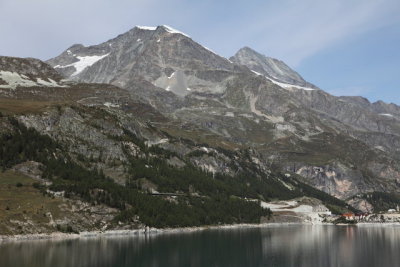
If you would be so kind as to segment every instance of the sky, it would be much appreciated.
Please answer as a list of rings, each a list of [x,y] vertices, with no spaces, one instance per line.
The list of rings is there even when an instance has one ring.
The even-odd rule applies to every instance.
[[[241,47],[248,46],[265,55],[282,60],[302,75],[306,80],[335,95],[360,95],[368,98],[371,102],[379,100],[400,104],[400,0],[218,0],[54,0],[0,0],[0,56],[34,57],[45,60],[56,56],[73,44],[80,43],[87,45],[98,44],[127,31],[137,25],[153,26],[166,24],[186,33],[199,43],[228,58],[236,53]]]

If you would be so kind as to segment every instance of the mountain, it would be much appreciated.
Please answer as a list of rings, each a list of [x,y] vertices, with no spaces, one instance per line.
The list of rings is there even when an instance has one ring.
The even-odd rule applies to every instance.
[[[249,48],[242,48],[229,61],[192,40],[189,36],[167,26],[152,27],[136,27],[126,33],[99,45],[87,47],[75,46],[48,62],[68,78],[88,82],[108,82],[121,87],[136,95],[143,101],[176,122],[174,126],[158,124],[163,130],[203,142],[231,149],[252,148],[259,157],[259,166],[264,169],[276,164],[280,170],[294,173],[303,177],[307,183],[330,194],[349,201],[354,197],[375,191],[396,192],[400,176],[400,167],[396,160],[399,156],[399,123],[396,112],[397,106],[385,104],[372,104],[362,99],[332,96],[307,81],[281,61],[264,56]],[[66,66],[78,58],[95,55],[99,57],[106,56],[76,75],[65,73]],[[208,137],[204,139],[204,132],[209,132]]]
[[[282,61],[280,60],[265,56],[259,53],[248,47],[243,47],[232,57],[229,59],[233,62],[240,65],[243,65],[255,72],[263,75],[276,82],[281,83],[281,86],[297,86],[314,89],[317,89],[317,87],[310,83],[304,80],[297,72],[292,69]]]
[[[41,86],[59,86],[58,82],[62,79],[62,76],[50,66],[39,60],[31,58],[26,59],[22,59],[10,57],[0,57],[0,88],[10,88],[14,89],[18,86],[22,87]]]
[[[188,36],[167,26],[157,27],[137,27],[102,44],[88,47],[81,45],[73,45],[59,56],[48,61],[48,63],[65,76],[74,80],[83,80],[88,82],[109,83],[122,87],[129,87],[136,79],[141,78],[152,83],[156,86],[172,92],[180,96],[186,96],[191,90],[202,92],[212,91],[216,92],[220,91],[219,86],[213,86],[204,76],[212,76],[213,81],[220,82],[225,78],[226,72],[234,71],[235,66],[226,59],[217,55],[195,42]],[[213,73],[207,72],[214,69]]]
[[[72,222],[58,215],[50,225],[29,217],[48,232],[58,226],[66,230],[71,224],[78,225],[76,230],[130,228],[143,226],[170,227],[225,223],[267,221],[270,214],[255,201],[315,198],[335,213],[358,209],[366,211],[380,211],[397,203],[400,180],[400,138],[399,106],[382,102],[371,103],[362,97],[335,97],[309,83],[283,62],[263,56],[249,48],[243,48],[229,60],[198,44],[187,35],[168,26],[148,27],[140,26],[96,46],[73,45],[60,55],[44,63],[38,60],[0,57],[0,101],[1,165],[7,176],[16,177],[25,183],[16,190],[38,191],[58,197],[59,207],[50,214],[59,214],[63,204],[78,205],[85,220]],[[103,222],[98,222],[99,218],[92,220],[91,213],[112,214]],[[5,220],[9,232],[18,233],[18,226],[8,222],[11,214]],[[26,185],[28,179],[35,179],[35,187]],[[85,209],[92,204],[94,209]]]
[[[0,174],[0,198],[5,199],[0,205],[6,212],[0,216],[0,234],[21,234],[58,231],[77,232],[92,230],[129,229],[141,229],[145,226],[168,227],[205,225],[212,224],[269,221],[270,210],[261,207],[258,201],[299,198],[296,203],[312,203],[318,207],[326,205],[336,212],[347,211],[345,203],[309,186],[297,177],[290,178],[281,171],[258,164],[260,155],[252,149],[246,149],[215,134],[190,122],[183,122],[161,113],[142,101],[132,92],[107,84],[79,82],[61,79],[56,72],[44,63],[34,59],[0,58],[7,73],[0,94],[0,165],[3,170]],[[50,85],[41,84],[39,79],[55,82]],[[18,81],[7,78],[11,75],[24,78]],[[19,227],[28,220],[29,226]],[[31,85],[25,82],[29,78]],[[197,137],[203,138],[204,144]]]

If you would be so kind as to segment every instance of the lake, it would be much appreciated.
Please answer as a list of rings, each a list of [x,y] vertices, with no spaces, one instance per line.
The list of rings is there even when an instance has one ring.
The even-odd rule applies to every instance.
[[[72,240],[53,241],[49,240],[14,242],[0,244],[0,267],[21,267],[28,266],[32,267],[93,266],[99,267],[104,266],[124,267],[129,266],[229,266],[302,266],[307,267],[316,266],[320,267],[337,266],[380,266],[400,266],[400,226],[365,226],[361,227],[347,226],[313,226],[272,226],[261,228],[206,230],[197,232],[143,235],[137,236],[84,238]]]

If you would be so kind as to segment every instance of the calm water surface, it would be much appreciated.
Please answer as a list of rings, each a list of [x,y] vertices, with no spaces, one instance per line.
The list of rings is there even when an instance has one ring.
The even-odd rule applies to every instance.
[[[154,235],[127,237],[107,237],[82,239],[78,240],[17,242],[0,244],[0,267],[21,267],[28,266],[32,267],[85,266],[113,266],[117,267],[128,266],[230,266],[302,266],[309,267],[316,266],[320,267],[339,266],[366,266],[391,267],[400,266],[400,227],[386,226],[382,227],[298,226],[274,226],[269,228],[210,230],[191,233]]]

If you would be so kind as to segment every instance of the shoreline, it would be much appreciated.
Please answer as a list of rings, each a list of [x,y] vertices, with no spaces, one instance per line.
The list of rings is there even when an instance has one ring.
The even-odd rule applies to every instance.
[[[64,233],[60,232],[44,233],[32,234],[10,235],[0,235],[0,244],[4,242],[21,241],[55,240],[62,240],[88,238],[128,236],[138,236],[153,235],[164,234],[187,233],[198,232],[208,230],[216,230],[250,228],[260,228],[276,226],[303,225],[312,225],[308,223],[265,223],[263,224],[242,224],[220,225],[201,226],[193,227],[165,228],[152,228],[148,227],[144,228],[125,230],[121,230],[91,231],[83,231],[78,234],[74,233]]]
[[[27,234],[17,235],[0,235],[0,245],[7,242],[22,241],[29,241],[52,240],[56,241],[91,238],[112,237],[126,237],[143,236],[165,234],[188,233],[199,232],[207,230],[220,230],[239,229],[262,228],[286,226],[298,226],[302,225],[315,226],[345,226],[368,227],[377,227],[400,226],[400,222],[390,223],[365,222],[352,225],[342,224],[337,225],[329,223],[314,224],[302,222],[304,223],[274,223],[252,224],[242,224],[220,225],[203,226],[193,227],[167,228],[148,228],[150,227],[127,230],[120,230],[90,231],[80,232],[79,234],[71,233],[54,232],[50,233]]]

